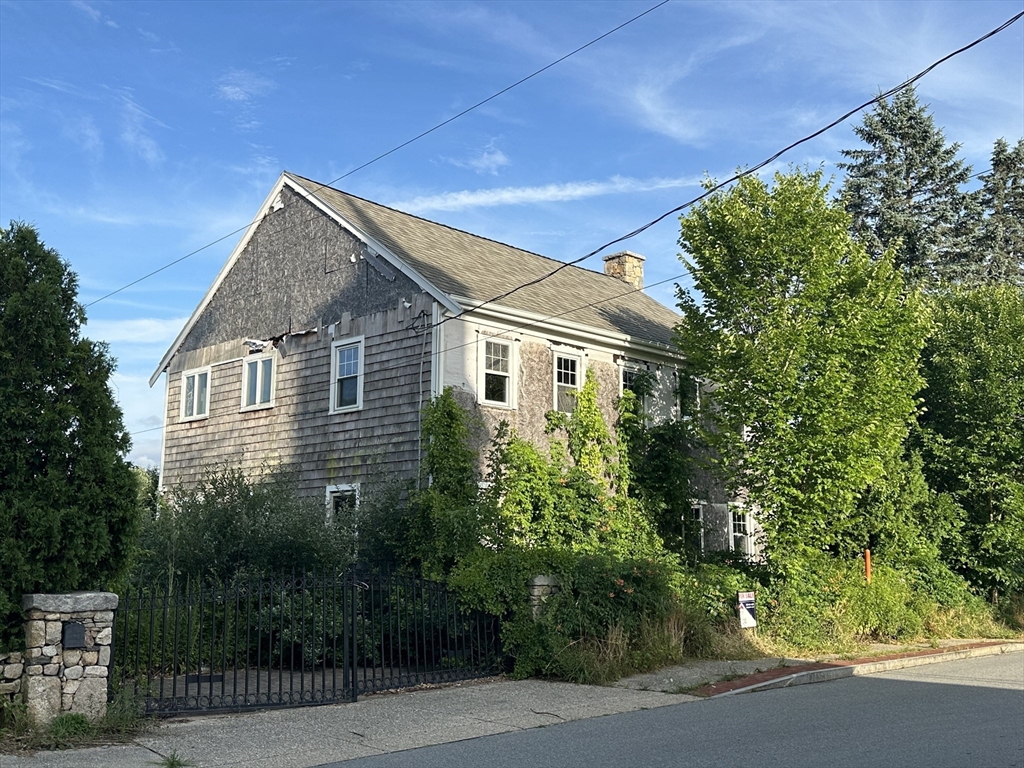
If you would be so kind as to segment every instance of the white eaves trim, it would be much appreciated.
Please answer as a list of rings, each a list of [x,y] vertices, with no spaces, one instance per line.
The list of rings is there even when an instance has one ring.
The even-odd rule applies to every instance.
[[[673,347],[633,337],[627,334],[620,334],[558,318],[554,318],[541,314],[490,303],[484,303],[463,297],[453,296],[455,300],[464,306],[466,314],[481,318],[487,318],[512,327],[506,333],[552,336],[570,344],[583,342],[585,346],[616,354],[630,349],[647,356],[657,358],[668,364],[677,364],[684,356],[681,351]]]
[[[286,172],[282,173],[223,267],[201,301],[162,358],[149,380],[149,387],[153,386],[200,317],[249,242],[259,225],[270,211],[277,197],[286,185],[327,215],[424,290],[453,313],[461,312],[462,307],[450,297],[432,284],[388,249],[350,223],[303,185]]]

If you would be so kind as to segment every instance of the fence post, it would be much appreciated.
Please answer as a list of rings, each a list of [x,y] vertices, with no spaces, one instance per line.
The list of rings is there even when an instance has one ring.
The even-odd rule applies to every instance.
[[[46,725],[63,712],[81,713],[91,720],[99,720],[106,713],[114,611],[119,603],[117,594],[102,592],[76,592],[65,594],[27,594],[22,597],[22,608],[25,613],[25,651],[22,693],[29,712],[37,724]]]
[[[542,605],[550,596],[559,592],[561,588],[559,580],[555,576],[549,575],[538,575],[531,578],[528,583],[529,593],[529,600],[534,620],[539,617]]]

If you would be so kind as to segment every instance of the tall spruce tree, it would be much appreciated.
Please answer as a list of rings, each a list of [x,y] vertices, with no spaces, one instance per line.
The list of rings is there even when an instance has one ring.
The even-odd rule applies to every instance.
[[[1024,286],[1024,139],[1020,139],[1012,149],[1004,139],[1000,138],[995,143],[992,155],[990,172],[979,177],[983,185],[980,191],[980,201],[984,215],[980,238],[983,276],[989,281],[1007,283]]]
[[[868,147],[840,152],[848,161],[837,165],[848,173],[842,189],[842,199],[853,220],[853,232],[876,259],[889,247],[896,247],[896,264],[914,281],[924,284],[969,282],[977,278],[980,258],[976,245],[980,213],[976,198],[961,189],[971,176],[971,168],[957,157],[960,144],[947,145],[942,129],[936,127],[926,105],[920,104],[912,87],[878,104],[853,131]]]
[[[114,365],[105,346],[80,336],[85,311],[77,301],[77,279],[57,252],[44,246],[33,226],[15,222],[0,234],[0,504],[0,646],[18,644],[21,593],[42,591],[59,592],[108,586],[125,568],[135,542],[138,518],[136,479],[124,457],[130,443],[108,384]]]

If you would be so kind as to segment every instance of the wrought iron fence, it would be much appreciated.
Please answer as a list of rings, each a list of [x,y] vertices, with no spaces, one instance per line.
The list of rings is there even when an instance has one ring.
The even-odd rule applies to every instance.
[[[361,693],[480,677],[496,673],[503,664],[496,617],[464,609],[443,584],[406,576],[386,575],[323,577],[305,575],[274,579],[236,579],[227,584],[190,584],[173,592],[131,588],[122,596],[114,625],[112,687],[131,687],[143,700],[147,713],[165,714],[192,711],[300,706],[354,700]]]

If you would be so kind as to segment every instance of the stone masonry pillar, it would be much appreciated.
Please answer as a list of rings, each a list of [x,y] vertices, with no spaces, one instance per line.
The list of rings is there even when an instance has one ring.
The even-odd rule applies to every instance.
[[[538,575],[533,577],[528,581],[529,599],[534,620],[538,619],[543,604],[550,596],[559,592],[561,587],[557,577],[549,575]]]
[[[81,713],[91,720],[99,720],[106,711],[114,612],[118,603],[117,594],[102,592],[77,592],[66,594],[29,594],[23,596],[22,607],[25,614],[26,649],[23,656],[24,665],[21,692],[29,712],[37,724],[46,725],[60,714],[70,712]]]

